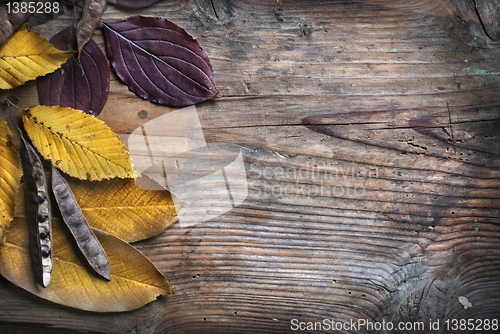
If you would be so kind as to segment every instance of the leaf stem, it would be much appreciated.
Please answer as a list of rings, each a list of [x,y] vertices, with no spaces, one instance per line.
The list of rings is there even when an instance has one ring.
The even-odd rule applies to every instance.
[[[8,108],[10,108],[12,106],[14,107],[23,113],[24,111],[20,108],[18,107],[16,103],[20,102],[19,101],[18,99],[12,96],[10,96],[6,98],[0,97],[4,103],[7,107]],[[14,99],[17,102],[13,102]]]

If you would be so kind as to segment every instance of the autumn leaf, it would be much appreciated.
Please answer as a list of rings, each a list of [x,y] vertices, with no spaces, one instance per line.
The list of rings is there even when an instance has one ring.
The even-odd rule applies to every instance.
[[[92,180],[101,180],[115,178],[129,178],[133,176],[129,155],[124,146],[115,133],[102,121],[81,111],[67,107],[47,106],[37,106],[29,109],[23,116],[24,127],[33,144],[41,155],[46,159],[51,159],[53,165],[71,176],[81,179]]]
[[[167,191],[159,191],[145,190],[136,186],[134,180],[128,179],[117,179],[99,182],[88,182],[67,178],[77,201],[89,225],[114,235],[128,242],[133,242],[157,235],[173,222],[176,212],[171,194]]]
[[[198,43],[186,31],[164,18],[134,16],[127,19],[110,22],[103,22],[107,55],[118,77],[127,85],[130,90],[142,98],[158,103],[173,106],[188,106],[212,98],[217,98],[221,96],[216,87],[212,66],[208,57]]]
[[[70,240],[69,232],[65,230],[62,224],[58,219],[54,219],[53,229],[54,251],[54,266],[51,284],[45,288],[41,288],[36,282],[30,259],[27,227],[28,223],[24,217],[16,217],[12,223],[6,241],[0,247],[0,274],[16,285],[42,298],[67,306],[93,312],[122,312],[136,309],[156,299],[157,295],[170,294],[172,291],[167,280],[145,256],[127,243],[111,235],[99,230],[93,230],[106,251],[111,265],[111,280],[107,281],[94,274],[81,260]]]
[[[159,1],[160,0],[109,0],[106,2],[116,4],[119,6],[127,8],[142,8],[147,7]]]
[[[12,133],[4,120],[0,118],[0,244],[4,241],[5,233],[8,229],[11,222],[14,216],[16,197],[20,185],[20,181],[22,174],[21,161],[11,141],[12,137]]]
[[[7,41],[0,49],[0,89],[11,89],[23,84],[28,81],[55,71],[58,68],[72,56],[75,51],[61,51],[55,48],[45,39],[33,29],[28,29],[25,23],[15,34],[10,37]]]
[[[99,46],[94,40],[90,40],[84,46],[78,58],[76,55],[72,57],[56,71],[43,77],[37,78],[37,88],[39,100],[42,105],[69,107],[76,109],[82,110],[91,115],[98,116],[103,108],[108,98],[110,83],[110,71],[107,59],[104,53]],[[71,26],[53,36],[50,41],[57,49],[66,50],[77,47],[74,35],[75,27]]]

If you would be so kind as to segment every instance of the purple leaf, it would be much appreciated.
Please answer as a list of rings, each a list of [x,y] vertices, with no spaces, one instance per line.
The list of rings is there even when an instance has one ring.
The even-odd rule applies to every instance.
[[[82,110],[87,113],[96,116],[101,112],[108,98],[110,82],[110,72],[107,60],[103,52],[95,41],[91,40],[83,47],[79,61],[76,55],[71,58],[56,71],[46,76],[37,79],[37,88],[39,98],[41,105],[70,107],[76,109]],[[70,27],[54,35],[50,41],[56,48],[63,50],[76,49],[76,41],[74,35],[74,27]]]
[[[126,8],[142,8],[147,7],[159,1],[160,0],[108,0],[108,3],[113,3]]]
[[[195,104],[207,99],[221,97],[215,85],[213,69],[207,56],[199,44],[188,34],[182,29],[166,19],[149,17],[135,16],[124,20],[103,23],[107,55],[117,75],[129,88],[132,92],[145,99],[162,104],[181,107]]]

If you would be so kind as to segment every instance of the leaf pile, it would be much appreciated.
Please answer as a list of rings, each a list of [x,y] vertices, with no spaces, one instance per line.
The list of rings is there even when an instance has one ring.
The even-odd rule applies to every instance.
[[[109,260],[110,268],[109,282],[94,274],[81,259],[71,239],[70,231],[62,227],[60,218],[54,218],[51,236],[54,252],[52,256],[54,260],[51,283],[42,290],[36,282],[30,252],[31,247],[28,241],[28,224],[32,224],[25,215],[17,215],[12,222],[6,239],[0,246],[0,273],[6,278],[17,285],[43,298],[68,306],[96,312],[115,312],[135,309],[155,299],[160,294],[172,293],[167,281],[149,260],[127,243],[144,239],[162,232],[173,220],[175,213],[174,205],[170,193],[166,191],[149,191],[138,188],[132,179],[116,179],[100,182],[91,182],[68,178],[69,184],[84,215],[92,227]],[[12,210],[15,202],[18,212],[24,212],[26,203],[22,192],[10,194],[11,203],[7,207]],[[62,216],[76,219],[71,206],[61,207]],[[13,149],[11,160],[18,166],[14,169],[20,177],[19,159]],[[52,184],[61,184],[60,176],[52,171]],[[51,107],[35,107],[30,110],[38,108],[67,110],[71,108]],[[0,133],[11,132],[5,125]],[[80,111],[74,113],[93,118]],[[90,252],[97,248],[93,245]],[[19,183],[13,180],[14,185]]]
[[[139,8],[152,5],[159,0],[85,0],[82,16],[79,21],[55,35],[49,42],[24,23],[31,15],[13,16],[5,14],[0,26],[0,89],[12,89],[38,77],[37,88],[41,104],[22,111],[23,132],[19,130],[22,142],[31,147],[27,137],[37,150],[23,156],[23,169],[16,149],[12,144],[12,134],[7,123],[0,119],[0,274],[15,284],[38,296],[63,305],[95,312],[116,312],[136,309],[153,300],[159,295],[172,293],[169,283],[150,261],[129,243],[149,238],[160,233],[175,220],[175,208],[171,194],[167,191],[144,190],[136,186],[129,155],[117,135],[103,122],[96,118],[106,104],[109,92],[110,74],[109,62],[120,79],[138,96],[153,102],[173,106],[186,106],[221,96],[215,85],[213,69],[209,59],[197,41],[181,28],[166,19],[137,16],[111,22],[100,21],[108,3],[125,8]],[[104,31],[106,55],[92,38],[94,31],[101,24]],[[47,264],[50,257],[50,277],[34,273]],[[52,172],[43,172],[42,165],[48,164],[38,159],[38,154],[52,165]],[[6,7],[0,5],[0,15]],[[67,1],[74,5],[80,1]],[[24,186],[20,186],[24,173]]]
[[[102,279],[90,272],[73,249],[66,232],[60,222],[55,219],[53,228],[54,248],[54,270],[51,284],[47,288],[41,289],[36,283],[31,268],[27,230],[28,221],[23,217],[14,219],[6,242],[0,246],[0,262],[1,274],[7,279],[26,290],[45,299],[64,305],[89,311],[100,312],[118,312],[136,309],[151,301],[155,300],[158,295],[171,293],[171,289],[167,281],[148,259],[133,247],[119,239],[102,231],[94,230],[102,245],[107,251],[111,266],[111,278],[109,282]]]

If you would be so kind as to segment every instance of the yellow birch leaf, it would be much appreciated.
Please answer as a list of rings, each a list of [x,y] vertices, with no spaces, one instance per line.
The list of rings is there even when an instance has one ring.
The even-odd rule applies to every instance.
[[[61,51],[52,46],[49,42],[33,29],[28,30],[25,23],[16,33],[12,35],[0,49],[0,89],[11,89],[23,84],[28,81],[55,71],[73,55],[75,51]]]
[[[107,254],[111,267],[111,280],[107,281],[94,274],[81,260],[74,246],[70,241],[69,231],[63,228],[62,222],[58,219],[53,219],[54,263],[53,275],[50,285],[44,288],[36,284],[29,251],[27,217],[16,217],[12,223],[6,241],[0,247],[0,274],[16,285],[40,297],[59,304],[88,311],[99,312],[122,312],[136,309],[156,299],[158,295],[173,293],[167,280],[143,254],[122,240],[99,230],[93,230]]]
[[[20,181],[22,174],[21,162],[17,152],[11,142],[12,134],[6,122],[0,118],[0,244],[4,241],[5,235],[14,216],[14,212],[17,193],[20,186]]]
[[[49,106],[37,106],[29,109],[27,113],[23,114],[23,121],[25,129],[33,144],[41,155],[46,159],[51,159],[54,166],[71,176],[81,179],[94,181],[115,178],[132,178],[133,174],[129,155],[124,146],[117,136],[105,123],[93,116],[86,114],[82,111],[67,107]]]
[[[145,190],[136,186],[134,180],[128,179],[117,179],[99,182],[89,182],[66,178],[85,217],[90,226],[112,234],[128,242],[133,242],[141,240],[157,235],[173,222],[176,212],[170,191],[159,191]]]

